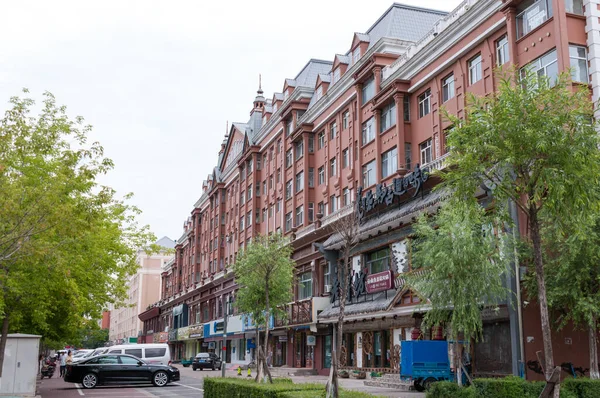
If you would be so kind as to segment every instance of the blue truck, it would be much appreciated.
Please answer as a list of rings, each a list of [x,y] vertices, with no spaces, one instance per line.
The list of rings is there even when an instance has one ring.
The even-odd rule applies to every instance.
[[[428,389],[431,384],[437,381],[450,380],[454,380],[454,374],[451,369],[448,352],[448,341],[443,341],[418,340],[416,341],[401,341],[401,363],[400,378],[403,380],[412,380],[417,391],[424,391]]]

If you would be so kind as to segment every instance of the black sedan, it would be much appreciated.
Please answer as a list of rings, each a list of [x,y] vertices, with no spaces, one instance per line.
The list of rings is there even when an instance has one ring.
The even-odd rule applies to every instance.
[[[97,384],[112,383],[152,383],[156,386],[161,387],[172,381],[178,381],[181,377],[178,369],[172,366],[148,364],[138,358],[131,355],[121,354],[106,354],[93,357],[74,364],[67,367],[67,372],[64,379],[68,382],[77,383],[81,383],[85,389],[94,388]]]
[[[221,360],[216,354],[212,353],[198,353],[193,360],[192,365],[193,370],[195,371],[198,369],[203,370],[201,369],[209,368],[213,370],[221,368]]]

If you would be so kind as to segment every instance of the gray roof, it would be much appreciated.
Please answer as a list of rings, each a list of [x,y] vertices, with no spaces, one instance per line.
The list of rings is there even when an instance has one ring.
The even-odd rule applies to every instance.
[[[370,43],[369,46],[373,45],[382,37],[392,37],[404,40],[416,42],[428,33],[439,19],[448,14],[448,12],[394,3],[366,32]]]
[[[330,61],[321,60],[317,59],[311,59],[302,69],[294,79],[296,86],[300,86],[314,88],[315,83],[318,75],[321,74],[328,74],[330,71],[333,63]]]
[[[163,237],[154,243],[159,246],[172,249],[175,247],[175,243],[173,240],[166,236]]]
[[[322,82],[330,83],[329,82],[331,81],[331,77],[330,74],[324,74],[322,73],[318,75]]]
[[[345,309],[345,315],[350,315],[366,313],[371,313],[380,311],[384,311],[393,303],[397,293],[395,289],[387,292],[387,299],[386,296],[386,292],[381,292],[373,295],[372,298],[367,298],[365,302],[363,297],[359,298],[358,303],[350,304],[346,304]],[[318,316],[319,319],[337,318],[339,311],[339,305],[335,307],[331,304],[321,312]]]
[[[284,100],[284,94],[282,93],[274,93],[274,96],[275,100]]]
[[[422,197],[420,196],[392,210],[390,210],[379,216],[374,216],[368,219],[359,226],[359,239],[362,240],[368,238],[368,235],[378,235],[382,231],[386,231],[388,226],[390,226],[401,223],[408,224],[413,217],[431,207],[438,206],[452,194],[448,189],[441,189],[435,189]],[[340,233],[333,233],[323,244],[325,248],[330,248],[335,245],[339,245],[342,241]]]
[[[349,55],[337,54],[336,55],[339,59],[340,63],[345,64],[349,64],[351,60],[351,58]]]

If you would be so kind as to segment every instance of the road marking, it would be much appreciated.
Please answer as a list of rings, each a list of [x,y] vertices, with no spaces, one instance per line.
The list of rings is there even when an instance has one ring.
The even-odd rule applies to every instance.
[[[137,391],[140,392],[148,397],[154,398],[158,397],[147,390],[138,388]]]
[[[80,396],[84,396],[84,394],[81,390],[80,388],[81,386],[77,383],[75,383],[75,385],[77,388],[77,390]]]
[[[187,388],[195,390],[202,392],[204,392],[204,390],[199,388],[194,387],[185,385],[178,383],[174,382],[170,384],[176,385]]]

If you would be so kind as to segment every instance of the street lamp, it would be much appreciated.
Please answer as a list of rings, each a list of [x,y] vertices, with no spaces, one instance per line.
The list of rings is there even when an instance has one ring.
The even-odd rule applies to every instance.
[[[230,303],[229,296],[223,295],[222,298],[224,315],[223,336],[222,355],[222,359],[221,363],[222,369],[221,368],[222,373],[222,377],[225,377],[226,364],[227,336],[227,319],[229,311],[229,305]]]

